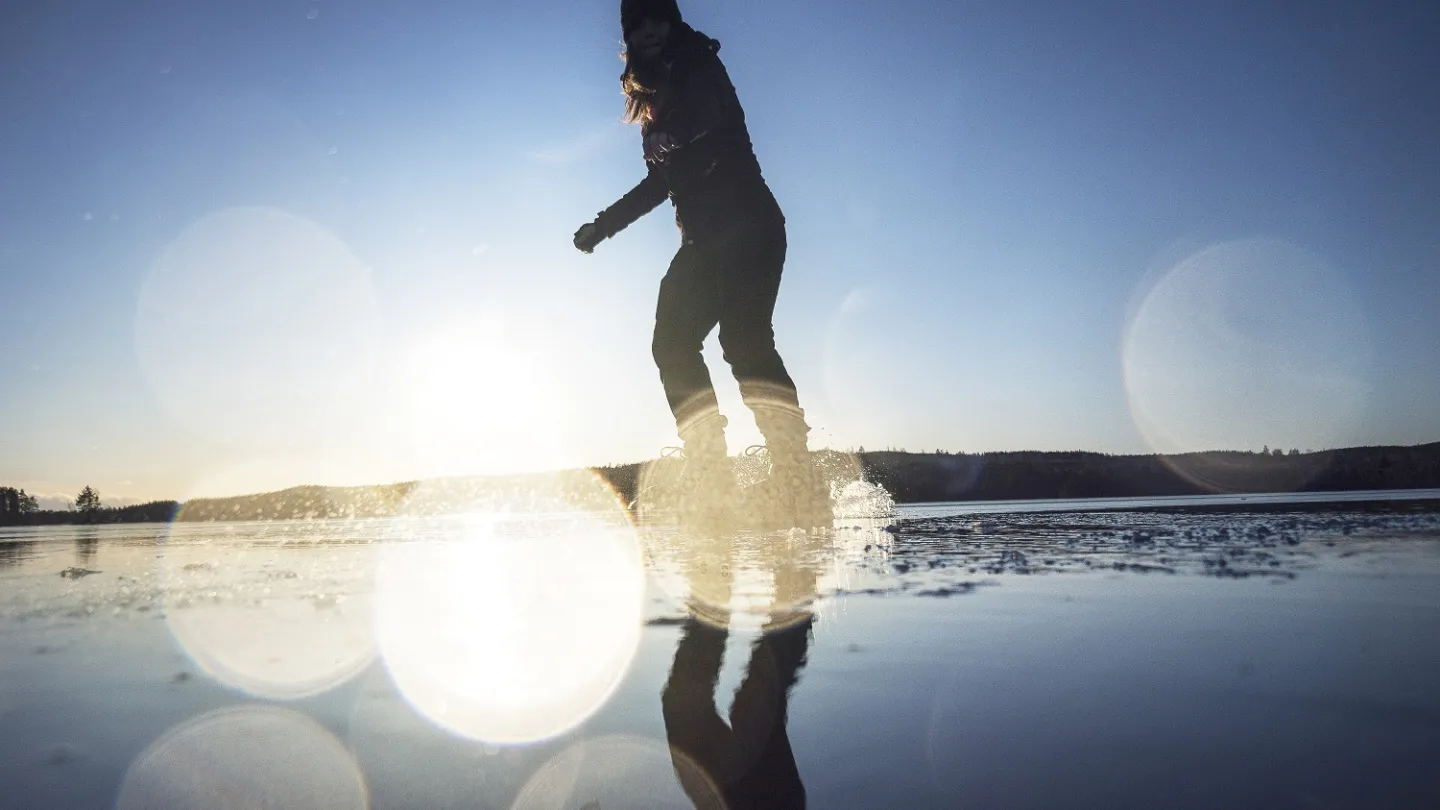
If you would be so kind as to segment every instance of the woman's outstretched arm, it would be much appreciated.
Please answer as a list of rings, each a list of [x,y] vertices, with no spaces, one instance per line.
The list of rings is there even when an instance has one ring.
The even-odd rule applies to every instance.
[[[658,206],[668,198],[668,188],[662,171],[652,163],[645,178],[615,203],[600,213],[594,222],[602,238],[610,238]]]

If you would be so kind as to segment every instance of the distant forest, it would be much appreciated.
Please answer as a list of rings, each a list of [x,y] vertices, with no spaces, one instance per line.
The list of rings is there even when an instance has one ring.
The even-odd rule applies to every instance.
[[[1440,446],[1439,442],[1411,447],[1367,447],[1304,453],[1222,451],[1171,456],[1098,454],[1089,452],[919,453],[888,451],[854,453],[866,480],[883,486],[898,503],[957,501],[1140,497],[1232,493],[1354,491],[1440,488]],[[446,511],[445,490],[463,489],[468,505],[490,498],[510,505],[533,490],[537,475],[450,480],[439,486],[411,482],[369,487],[297,487],[273,493],[179,503],[166,501],[116,508],[102,507],[97,496],[76,511],[43,511],[6,494],[24,492],[0,487],[0,525],[261,520],[373,517],[393,516],[403,502],[414,512],[417,493],[431,500],[430,510],[421,504],[420,513]],[[627,502],[634,500],[642,463],[593,468]],[[840,462],[848,455],[823,450],[818,454],[827,469],[854,468]],[[583,470],[560,473],[580,482],[589,477]]]
[[[1307,453],[1255,452],[1207,452],[1172,456],[1140,455],[1122,456],[1083,452],[1025,452],[978,454],[913,454],[901,452],[873,452],[861,454],[866,480],[885,486],[898,503],[955,501],[1149,497],[1224,493],[1331,492],[1440,488],[1440,446],[1440,442],[1411,447],[1366,447]]]
[[[106,507],[100,506],[87,510],[44,510],[36,509],[24,511],[9,510],[0,505],[0,526],[29,525],[94,524],[171,522],[181,506],[176,501],[157,501],[155,502],[118,507]],[[3,500],[3,490],[0,490],[0,500]]]

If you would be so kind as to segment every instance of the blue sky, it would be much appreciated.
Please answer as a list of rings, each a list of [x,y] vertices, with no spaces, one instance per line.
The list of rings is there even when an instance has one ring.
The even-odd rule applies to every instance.
[[[667,208],[585,256],[572,250],[569,234],[642,177],[639,137],[620,121],[618,9],[610,2],[405,3],[275,1],[238,4],[54,2],[0,10],[0,308],[0,483],[65,494],[89,483],[111,498],[173,497],[638,460],[676,439],[648,350],[657,283],[678,240]],[[790,220],[790,256],[776,316],[777,337],[823,446],[933,450],[1080,449],[1120,452],[1432,442],[1440,437],[1440,153],[1432,141],[1440,126],[1440,7],[1433,3],[823,2],[816,0],[692,0],[681,5],[689,22],[720,40],[767,176]],[[732,420],[731,451],[758,441],[712,339],[707,353]]]

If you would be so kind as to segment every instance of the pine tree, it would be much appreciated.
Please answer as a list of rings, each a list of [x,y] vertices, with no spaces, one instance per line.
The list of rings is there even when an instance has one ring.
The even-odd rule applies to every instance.
[[[101,502],[99,494],[89,486],[86,486],[75,500],[75,506],[80,512],[91,513],[97,511],[101,508]]]

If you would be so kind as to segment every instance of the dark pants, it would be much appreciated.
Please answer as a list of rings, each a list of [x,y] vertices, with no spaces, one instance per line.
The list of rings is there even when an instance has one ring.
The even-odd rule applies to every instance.
[[[669,405],[681,430],[719,409],[717,399],[701,352],[704,340],[717,325],[724,357],[740,385],[741,396],[752,410],[774,403],[799,410],[795,387],[775,346],[772,319],[786,254],[786,237],[783,223],[750,226],[730,238],[686,241],[675,256],[661,284],[652,349]]]

